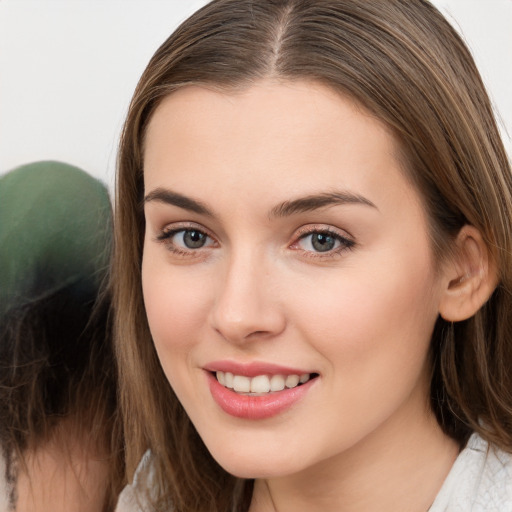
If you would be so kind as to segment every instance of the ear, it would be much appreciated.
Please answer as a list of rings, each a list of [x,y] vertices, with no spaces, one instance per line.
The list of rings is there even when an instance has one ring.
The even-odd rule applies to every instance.
[[[471,225],[465,225],[460,231],[455,241],[455,248],[453,257],[444,265],[445,282],[439,307],[440,316],[448,321],[453,322],[465,320],[471,317],[482,307],[492,294],[497,285],[497,271],[495,263],[479,231]]]

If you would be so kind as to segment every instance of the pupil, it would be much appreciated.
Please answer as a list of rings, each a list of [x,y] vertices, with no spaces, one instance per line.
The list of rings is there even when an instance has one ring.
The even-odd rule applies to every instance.
[[[335,239],[331,236],[321,233],[317,233],[312,236],[312,244],[315,250],[319,252],[325,252],[333,249],[335,244]]]
[[[184,237],[184,244],[189,248],[193,249],[202,247],[205,243],[206,237],[203,233],[194,230],[190,230],[185,232]]]

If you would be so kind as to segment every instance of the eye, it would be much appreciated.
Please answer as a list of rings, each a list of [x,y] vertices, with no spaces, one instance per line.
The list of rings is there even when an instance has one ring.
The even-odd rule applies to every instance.
[[[340,241],[336,239],[336,237],[328,233],[312,233],[308,235],[304,236],[299,240],[298,244],[302,249],[311,251],[322,252],[327,252],[339,247]]]
[[[291,247],[293,249],[298,249],[318,256],[323,255],[327,256],[339,253],[354,246],[356,242],[340,234],[329,229],[320,229],[310,228],[306,230],[302,229],[298,239]]]
[[[174,235],[175,243],[176,243],[190,249],[197,249],[202,247],[206,244],[208,237],[207,235],[197,230],[182,230]]]
[[[185,253],[208,247],[214,244],[214,242],[212,238],[204,232],[196,228],[178,228],[164,231],[157,238],[157,240],[165,243],[169,250],[178,253]]]

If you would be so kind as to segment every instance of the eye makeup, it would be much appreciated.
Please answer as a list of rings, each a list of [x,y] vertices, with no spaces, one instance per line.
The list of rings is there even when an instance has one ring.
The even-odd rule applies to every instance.
[[[287,247],[294,251],[298,251],[305,257],[326,259],[340,256],[343,252],[353,249],[356,244],[352,237],[330,226],[316,224],[300,228],[294,236],[294,241]],[[173,254],[184,257],[197,257],[207,249],[218,248],[219,244],[211,234],[204,228],[195,224],[187,223],[167,227],[158,234],[155,240],[165,245],[165,248]]]

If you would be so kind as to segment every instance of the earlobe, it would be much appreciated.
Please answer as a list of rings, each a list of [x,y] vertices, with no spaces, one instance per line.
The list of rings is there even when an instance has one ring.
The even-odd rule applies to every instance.
[[[440,316],[448,321],[453,322],[465,320],[471,317],[482,307],[492,294],[497,284],[497,275],[496,266],[488,248],[479,231],[473,226],[465,225],[456,237],[454,255],[445,267],[445,284],[439,307]]]

